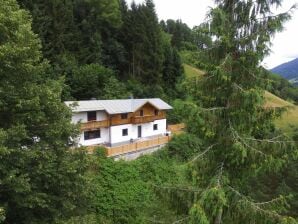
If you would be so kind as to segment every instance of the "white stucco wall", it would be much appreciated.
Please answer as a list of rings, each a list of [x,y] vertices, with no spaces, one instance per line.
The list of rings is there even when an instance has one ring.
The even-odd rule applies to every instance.
[[[136,133],[135,136],[137,137],[138,126],[142,125],[142,137],[148,137],[156,135],[165,134],[166,132],[166,119],[161,119],[163,120],[157,120],[153,122],[137,125],[132,125],[134,126],[133,128]],[[156,124],[158,125],[158,130],[153,130],[153,125]]]
[[[116,126],[112,126],[111,129],[111,144],[114,144],[123,142],[130,141],[130,139],[137,139],[138,137],[138,126],[142,126],[142,138],[144,138],[157,135],[164,134],[166,133],[166,119],[161,119],[163,120],[157,120],[153,122],[142,124],[138,124],[134,125],[130,124]],[[122,136],[122,129],[126,129],[127,127],[128,131],[128,135],[126,136]],[[153,130],[153,126],[154,124],[158,124],[158,130]]]
[[[87,122],[87,112],[80,112],[76,113],[73,113],[72,118],[72,122],[75,123],[82,122],[84,122],[82,123]],[[97,121],[107,120],[105,119],[107,119],[107,115],[105,111],[97,111],[96,116],[97,114]]]
[[[82,122],[87,122],[87,113],[85,112],[81,112],[79,113],[73,113],[72,118],[72,123],[76,124],[77,123],[81,121]]]
[[[87,140],[84,140],[84,132],[81,133],[79,137],[79,142],[78,140],[79,145],[86,146],[94,145],[99,144],[108,143],[109,141],[109,128],[100,128],[101,133],[101,137],[99,138]]]
[[[135,133],[133,133],[132,128],[132,124],[128,124],[124,125],[119,125],[110,127],[111,129],[111,144],[119,143],[121,142],[130,141],[131,138],[135,139]],[[122,136],[122,130],[124,129],[128,129],[128,135],[126,136]]]

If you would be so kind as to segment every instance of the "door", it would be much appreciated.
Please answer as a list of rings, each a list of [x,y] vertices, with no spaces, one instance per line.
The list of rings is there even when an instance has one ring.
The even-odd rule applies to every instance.
[[[141,138],[142,136],[142,126],[138,126],[138,138]]]

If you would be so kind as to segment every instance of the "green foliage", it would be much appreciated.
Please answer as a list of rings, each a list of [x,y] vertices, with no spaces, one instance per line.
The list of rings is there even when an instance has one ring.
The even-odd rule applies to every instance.
[[[70,87],[71,91],[71,95],[76,99],[81,100],[87,100],[92,98],[105,99],[110,99],[123,98],[128,97],[129,94],[126,91],[125,86],[116,79],[114,71],[97,64],[89,64],[91,65],[86,65],[78,67],[74,70],[72,75],[68,78],[67,83]]]
[[[163,37],[163,58],[164,56],[162,75],[164,89],[168,96],[171,96],[172,98],[176,98],[177,94],[177,84],[182,80],[183,76],[183,68],[182,68],[180,56],[177,50],[171,46],[169,35],[165,33],[162,33]]]
[[[174,182],[178,181],[177,177],[178,179],[176,168],[177,164],[176,160],[173,160],[169,154],[169,153],[166,148],[158,152],[157,152],[151,156],[144,156],[133,162],[134,164],[140,172],[142,179],[146,182],[158,184],[173,182]]]
[[[207,218],[205,213],[201,206],[198,204],[193,204],[195,205],[191,208],[190,213],[190,219],[188,223],[191,224],[208,224],[210,223]]]
[[[174,183],[181,182],[177,170],[177,163],[169,157],[167,151],[161,151],[149,156],[144,156],[137,160],[129,162],[121,161],[114,161],[113,159],[105,157],[104,148],[98,148],[95,154],[90,156],[90,168],[88,175],[89,188],[88,188],[90,208],[87,215],[77,215],[66,221],[61,223],[69,224],[84,223],[146,223],[154,217],[156,220],[174,221],[173,217],[174,213],[169,204],[169,199],[164,195],[155,194],[158,185],[166,183]]]
[[[63,55],[71,53],[79,63],[100,63],[102,49],[101,51],[102,44],[107,40],[102,36],[107,34],[109,29],[120,26],[121,22],[118,0],[89,1],[81,0],[71,1],[73,0],[59,1],[37,2],[24,0],[26,1],[19,1],[20,5],[30,11],[33,17],[33,30],[40,36],[42,43],[44,56],[53,63],[60,64],[59,57]]]
[[[171,42],[174,47],[180,50],[183,49],[187,48],[187,49],[191,48],[192,49],[196,47],[192,45],[193,38],[193,34],[191,29],[184,23],[180,20],[177,20],[175,21],[171,19],[168,19],[166,22],[162,20],[160,23],[163,30],[171,35]]]
[[[137,223],[138,217],[142,215],[142,211],[144,211],[149,204],[150,194],[148,187],[142,179],[141,176],[136,167],[132,166],[125,162],[120,161],[116,162],[111,159],[100,157],[97,155],[92,165],[92,173],[90,174],[90,178],[92,187],[91,194],[91,202],[92,206],[96,212],[97,219],[101,222],[105,220],[110,220],[111,223]]]
[[[128,63],[123,72],[126,77],[137,80],[151,91],[151,96],[156,87],[160,84],[162,76],[162,53],[161,30],[159,26],[153,2],[148,0],[144,4],[138,5],[132,4],[131,9],[123,8],[123,26],[121,31],[122,41],[128,53],[127,58]],[[150,82],[150,86],[146,85]]]
[[[204,42],[199,52],[204,52],[208,56],[202,57],[199,53],[183,52],[184,60],[197,67],[203,67],[206,72],[203,77],[191,77],[181,85],[190,96],[191,101],[186,103],[180,103],[180,116],[186,120],[187,130],[201,139],[203,148],[206,148],[202,156],[192,163],[191,179],[202,189],[199,201],[211,223],[270,223],[281,222],[287,215],[284,199],[275,192],[266,193],[266,185],[262,181],[262,175],[280,173],[287,163],[290,153],[285,151],[291,147],[287,139],[280,137],[280,141],[268,141],[279,135],[274,130],[273,120],[279,112],[264,108],[264,89],[268,83],[263,82],[268,77],[259,65],[265,56],[269,52],[270,38],[273,34],[281,30],[283,23],[290,18],[289,13],[281,14],[274,17],[269,16],[271,7],[279,6],[280,1],[273,1],[269,3],[265,1],[222,1],[216,1],[217,7],[210,11],[210,24],[203,24],[198,31],[198,38]],[[253,191],[250,178],[256,181],[262,182],[259,187],[261,192],[265,192],[267,197],[262,198]],[[265,208],[260,205],[253,200],[269,200],[275,196],[280,203],[269,202]],[[215,179],[217,184],[213,187]]]
[[[210,220],[216,220],[216,219],[219,213],[221,215],[223,209],[227,204],[227,199],[224,192],[220,186],[216,186],[206,190],[202,193],[200,200],[200,202],[203,206],[204,210],[206,211],[207,217],[210,217]],[[213,222],[211,223],[216,223],[214,222]]]
[[[176,89],[176,84],[183,74],[179,53],[172,47],[170,39],[165,43],[155,10],[153,2],[148,0],[145,4],[135,5],[129,10],[125,1],[111,0],[74,0],[43,2],[19,1],[20,5],[31,12],[33,19],[33,29],[41,38],[43,54],[53,66],[52,76],[59,79],[61,75],[65,76],[66,84],[63,89],[63,100],[80,99],[90,99],[90,97],[105,98],[126,97],[131,94],[121,92],[127,89],[136,97],[166,97],[165,93],[172,98],[179,96]],[[84,67],[92,64],[99,64],[106,68],[110,68],[114,71],[107,70],[109,74],[114,73],[112,78],[104,76],[99,84],[95,74],[89,75],[92,69]],[[107,87],[106,93],[99,92],[105,82],[112,87]],[[77,72],[85,72],[90,79],[84,78]],[[119,78],[127,88],[116,82]],[[92,82],[91,90],[87,84]],[[92,90],[97,93],[91,94]],[[113,90],[117,90],[114,94]]]
[[[62,86],[60,81],[51,80],[46,73],[49,69],[48,63],[42,59],[40,50],[41,46],[37,36],[31,30],[31,20],[29,14],[25,11],[20,9],[15,0],[1,0],[0,5],[0,20],[1,34],[0,57],[0,154],[1,161],[0,170],[1,187],[0,194],[0,203],[2,220],[5,216],[5,223],[50,223],[59,218],[67,218],[75,213],[84,212],[84,207],[87,206],[83,189],[85,182],[83,175],[86,169],[86,158],[84,153],[76,150],[71,153],[67,151],[68,147],[68,137],[77,135],[75,128],[70,122],[71,113],[61,101]]]
[[[169,142],[168,146],[169,154],[177,158],[182,161],[186,161],[190,159],[196,154],[201,151],[201,146],[202,144],[200,140],[194,135],[185,133],[173,137],[173,139]]]
[[[269,91],[283,99],[290,101],[294,101],[296,105],[297,103],[298,105],[298,87],[297,87],[293,85],[287,80],[283,78],[278,75],[272,74],[270,74],[269,77],[270,81],[271,79],[271,84],[269,87]]]

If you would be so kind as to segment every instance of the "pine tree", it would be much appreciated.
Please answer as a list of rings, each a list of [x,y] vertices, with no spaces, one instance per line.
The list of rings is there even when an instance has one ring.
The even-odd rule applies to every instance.
[[[0,99],[0,207],[0,218],[4,219],[4,223],[52,223],[56,220],[70,216],[84,211],[85,201],[84,191],[87,187],[83,177],[86,168],[85,157],[83,153],[69,152],[68,147],[68,140],[70,136],[76,136],[75,127],[70,123],[71,113],[67,107],[61,102],[62,83],[48,78],[49,64],[42,59],[40,41],[31,29],[31,19],[28,12],[20,9],[15,0],[0,0]]]

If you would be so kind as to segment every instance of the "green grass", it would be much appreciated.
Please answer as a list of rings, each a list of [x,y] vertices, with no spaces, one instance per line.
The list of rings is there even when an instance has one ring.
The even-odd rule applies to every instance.
[[[194,66],[191,66],[187,64],[183,64],[184,69],[186,77],[192,78],[193,77],[200,77],[205,74],[204,73],[203,71],[193,67]]]
[[[277,108],[286,107],[287,107],[287,111],[285,112],[284,113],[280,119],[276,120],[276,124],[278,128],[279,128],[284,132],[289,135],[292,135],[294,132],[298,127],[298,107],[291,103],[282,99],[275,95],[271,93],[266,91],[265,94],[266,102],[265,107]],[[198,69],[191,66],[187,64],[183,64],[186,76],[187,77],[200,77],[204,75],[204,71]]]
[[[293,106],[295,107],[290,108],[285,112],[284,113],[281,118],[276,121],[276,125],[287,134],[291,136],[291,135],[295,134],[294,133],[298,128],[298,106]]]
[[[267,91],[265,93],[266,102],[265,107],[269,107],[273,108],[280,107],[278,108],[283,107],[289,107],[294,106],[293,104],[280,98],[277,96]]]

